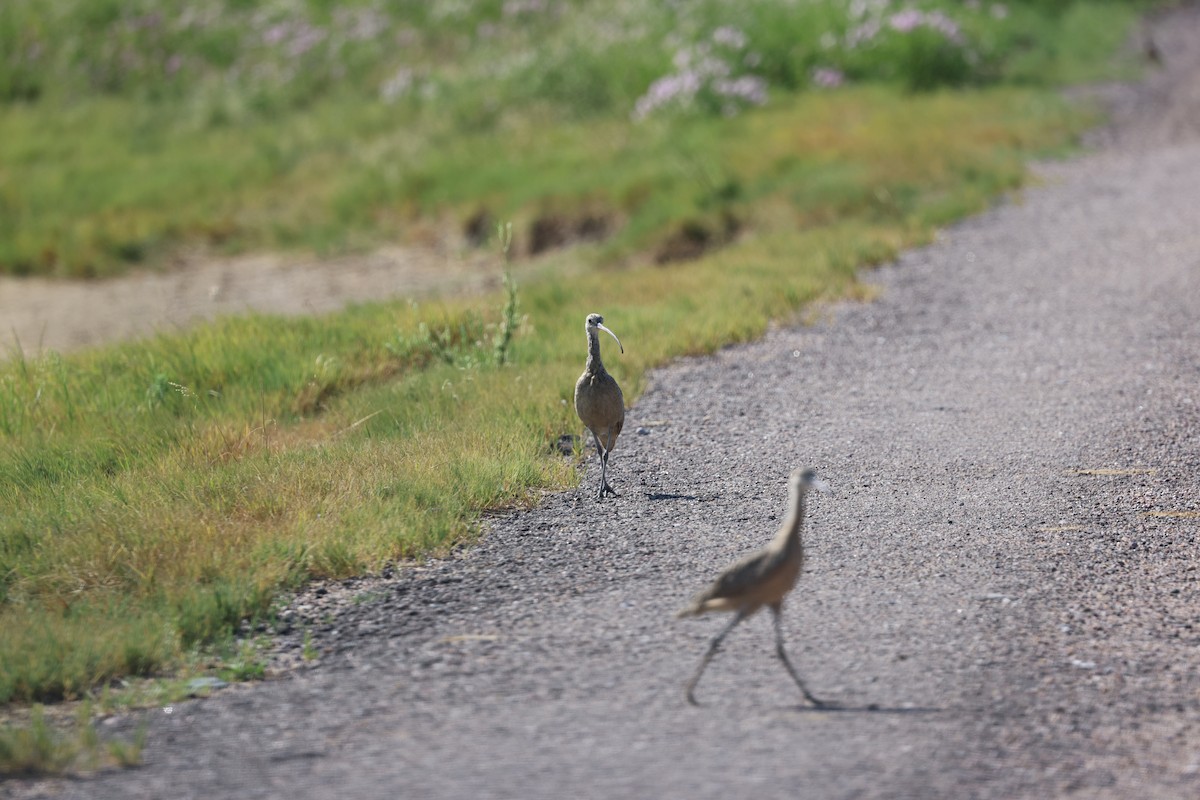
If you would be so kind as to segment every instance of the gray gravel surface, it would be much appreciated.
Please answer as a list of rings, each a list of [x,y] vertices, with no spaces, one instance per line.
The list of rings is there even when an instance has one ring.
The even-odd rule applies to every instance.
[[[597,503],[585,492],[549,496],[533,511],[495,518],[480,545],[449,560],[311,590],[292,604],[280,658],[299,653],[301,627],[311,625],[320,660],[264,684],[233,686],[206,700],[152,711],[144,767],[84,779],[8,785],[18,797],[115,798],[598,798],[1195,797],[1200,795],[1200,584],[1196,561],[1200,501],[1200,142],[1185,134],[1152,140],[1132,135],[1085,159],[1044,168],[1042,185],[869,276],[883,291],[871,304],[837,306],[815,325],[772,331],[763,341],[661,369],[630,414],[610,466],[620,499]],[[738,627],[699,685],[700,709],[685,704],[681,686],[724,618],[675,621],[671,614],[727,562],[768,540],[781,515],[787,473],[796,465],[813,465],[835,490],[810,502],[807,569],[784,611],[793,660],[815,694],[842,705],[841,711],[808,710],[772,654],[768,615]],[[1200,31],[1193,10],[1166,26]],[[133,716],[110,725],[118,733],[138,724]],[[609,352],[609,367],[620,380],[621,359]]]

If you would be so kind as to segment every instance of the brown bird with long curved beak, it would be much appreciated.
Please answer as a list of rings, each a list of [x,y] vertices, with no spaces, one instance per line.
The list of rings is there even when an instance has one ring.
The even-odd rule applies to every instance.
[[[776,535],[766,547],[750,554],[724,570],[708,588],[696,596],[687,607],[678,613],[678,617],[696,616],[712,611],[734,611],[736,616],[714,637],[696,672],[686,685],[686,697],[691,704],[698,705],[694,695],[695,688],[706,667],[718,650],[724,637],[740,622],[756,613],[765,605],[772,611],[776,638],[776,654],[806,699],[815,706],[826,706],[808,691],[788,659],[784,646],[780,617],[783,600],[796,583],[803,567],[804,557],[800,533],[805,513],[805,496],[811,488],[826,492],[825,482],[819,480],[812,469],[795,469],[789,479],[788,512]]]
[[[625,412],[623,394],[616,380],[606,371],[601,358],[597,330],[604,330],[616,340],[622,353],[623,348],[618,337],[603,324],[603,316],[594,313],[587,316],[585,326],[588,344],[588,355],[584,371],[575,385],[574,403],[577,413],[584,425],[592,432],[601,461],[601,477],[596,499],[601,499],[607,494],[616,495],[606,478],[609,455],[623,427]]]

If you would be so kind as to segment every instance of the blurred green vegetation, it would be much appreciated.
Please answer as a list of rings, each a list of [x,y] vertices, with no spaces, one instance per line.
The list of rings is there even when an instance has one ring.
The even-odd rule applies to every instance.
[[[607,257],[652,248],[656,231],[689,215],[698,200],[678,188],[702,152],[672,149],[676,139],[718,138],[728,116],[810,90],[876,82],[906,91],[1007,84],[1046,87],[1112,72],[1112,53],[1143,2],[904,2],[853,0],[645,3],[628,0],[275,0],[5,0],[0,12],[0,272],[65,276],[110,275],[136,264],[156,264],[184,245],[224,252],[254,248],[354,249],[413,236],[427,219],[466,221],[484,202],[493,214],[526,222],[545,208],[595,206],[621,224]],[[671,193],[645,192],[644,164],[624,166],[630,146],[651,153],[678,166]]]
[[[43,706],[34,705],[23,724],[0,724],[0,774],[22,775],[61,774],[81,769],[96,769],[109,766],[132,767],[140,763],[145,739],[145,727],[140,728],[131,741],[111,738],[104,744],[93,722],[91,703],[81,703],[72,722],[57,725],[47,720]]]

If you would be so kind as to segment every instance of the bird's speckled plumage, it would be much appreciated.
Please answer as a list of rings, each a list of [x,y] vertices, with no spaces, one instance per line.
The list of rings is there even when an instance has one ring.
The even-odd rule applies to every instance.
[[[583,423],[593,435],[601,461],[601,478],[597,497],[602,498],[607,494],[616,494],[607,481],[607,468],[608,458],[623,428],[625,413],[623,394],[616,380],[607,372],[601,359],[598,331],[602,330],[614,337],[623,354],[623,347],[614,333],[603,325],[603,316],[592,313],[585,320],[588,349],[588,355],[584,371],[575,385],[574,402],[577,413]]]
[[[689,616],[724,610],[742,611],[745,616],[750,616],[769,603],[778,602],[793,588],[803,567],[804,555],[800,533],[805,512],[805,494],[815,481],[815,474],[810,471],[795,470],[789,481],[788,512],[775,536],[767,546],[744,557],[725,569],[707,589],[696,596],[678,616]]]
[[[694,597],[687,607],[679,612],[678,617],[696,616],[712,611],[735,611],[735,617],[711,642],[698,668],[686,687],[687,700],[695,705],[694,689],[709,662],[718,650],[723,639],[738,623],[756,613],[764,606],[771,608],[776,634],[776,654],[806,698],[815,705],[825,705],[809,693],[788,659],[783,644],[780,615],[784,598],[796,584],[804,564],[804,553],[800,533],[805,513],[805,496],[810,488],[822,488],[813,471],[796,469],[789,479],[788,512],[776,535],[764,548],[748,555],[724,570],[709,587]]]

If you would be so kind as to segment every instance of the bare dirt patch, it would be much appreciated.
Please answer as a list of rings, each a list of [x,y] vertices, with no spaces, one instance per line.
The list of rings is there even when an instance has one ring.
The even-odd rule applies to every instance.
[[[81,281],[0,277],[0,334],[10,347],[31,354],[49,350],[63,351],[186,327],[201,321],[249,311],[285,314],[327,313],[353,303],[398,297],[421,297],[481,291],[499,286],[499,254],[448,247],[442,249],[392,246],[368,254],[327,259],[277,254],[262,254],[219,259],[191,259],[163,271],[143,271],[112,279]]]
[[[654,253],[654,262],[661,265],[675,262],[695,260],[701,257],[711,250],[721,247],[731,242],[743,227],[741,221],[731,213],[725,212],[712,219],[694,219],[682,223],[666,237]]]

